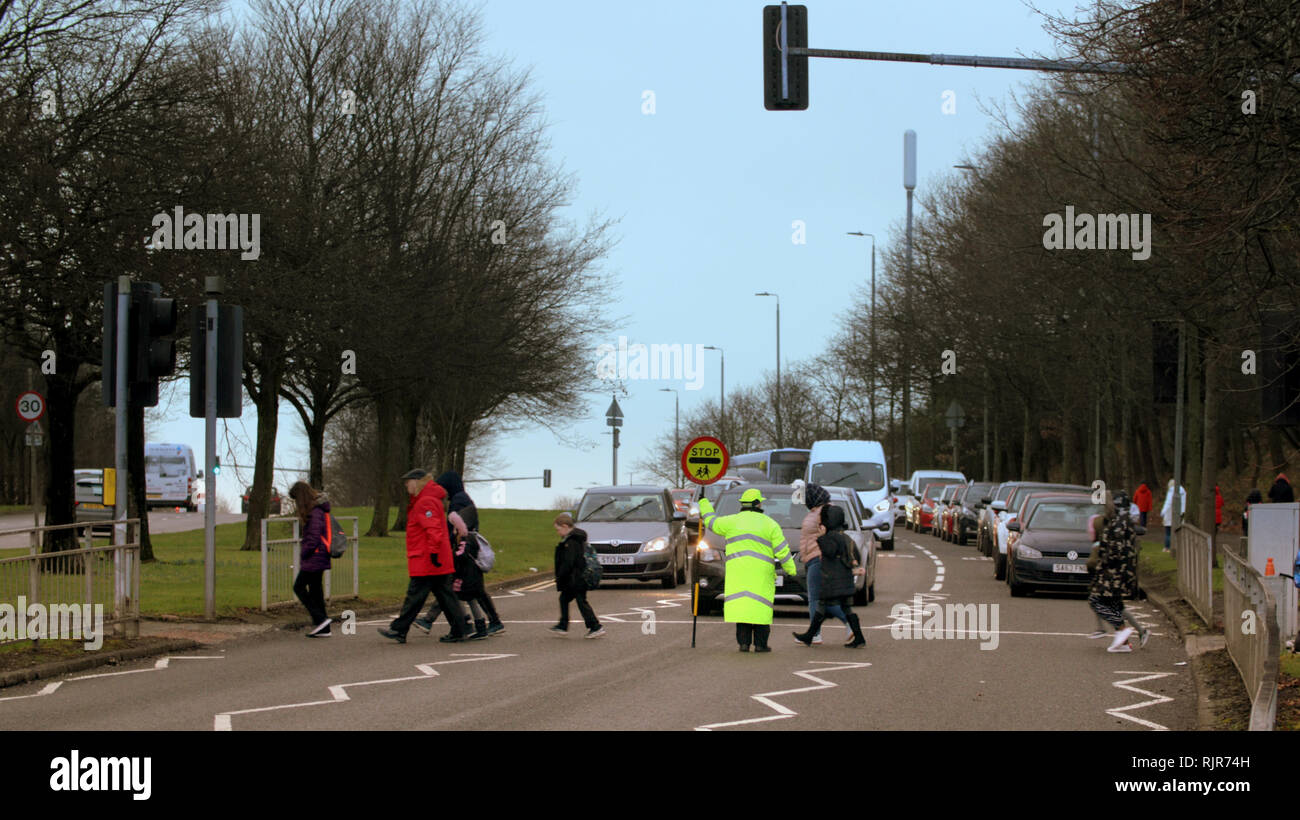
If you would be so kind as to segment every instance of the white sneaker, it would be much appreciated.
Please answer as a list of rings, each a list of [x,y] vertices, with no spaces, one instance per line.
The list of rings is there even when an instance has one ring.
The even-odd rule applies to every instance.
[[[333,621],[333,618],[326,617],[321,623],[316,625],[308,634],[311,635],[317,635],[324,631],[328,630]]]
[[[811,643],[814,645],[819,645],[823,644],[823,639],[820,633],[813,637]]]
[[[1098,630],[1093,632],[1087,636],[1090,639],[1100,639],[1106,637],[1107,633],[1102,630]]]
[[[603,626],[599,626],[594,629],[588,631],[584,636],[584,638],[591,639],[601,637],[607,634]]]
[[[1140,646],[1144,648],[1147,644],[1150,637],[1151,633],[1149,629],[1143,629],[1140,635]]]
[[[1132,648],[1128,643],[1130,637],[1133,635],[1134,631],[1132,627],[1127,627],[1116,632],[1111,645],[1108,648],[1107,652],[1131,652]]]

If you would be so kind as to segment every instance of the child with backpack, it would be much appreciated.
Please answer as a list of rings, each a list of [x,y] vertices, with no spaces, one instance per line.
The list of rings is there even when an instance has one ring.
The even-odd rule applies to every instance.
[[[306,635],[311,638],[330,636],[332,619],[326,615],[324,596],[323,573],[331,568],[331,549],[326,543],[333,531],[329,513],[331,507],[328,497],[322,492],[317,492],[307,482],[299,481],[289,490],[301,528],[299,566],[293,588],[296,595],[309,613],[313,625]]]
[[[466,616],[465,631],[469,640],[477,640],[504,632],[505,628],[485,586],[483,575],[491,566],[490,556],[480,555],[480,543],[476,534],[479,524],[476,506],[465,491],[462,480],[455,471],[446,471],[434,481],[447,492],[449,538],[453,546],[453,560],[455,568],[454,590],[459,600],[467,603],[470,611]],[[441,612],[441,606],[435,601],[425,616],[413,621],[413,625],[428,633]],[[473,632],[469,623],[471,616],[473,620]]]
[[[846,523],[844,510],[828,503],[821,507],[817,543],[821,554],[822,572],[822,586],[810,627],[806,633],[794,633],[795,639],[806,645],[812,645],[812,640],[829,614],[833,614],[845,621],[852,633],[851,639],[843,645],[847,648],[861,648],[866,642],[861,630],[860,619],[851,609],[855,576],[866,571],[858,565],[855,546],[845,531]]]
[[[560,635],[568,632],[570,602],[575,601],[587,627],[586,638],[597,638],[606,634],[586,597],[587,590],[594,587],[587,571],[588,536],[584,530],[575,527],[573,517],[567,512],[558,514],[554,521],[555,530],[562,540],[555,548],[555,582],[559,593],[560,621],[549,630]],[[597,575],[594,582],[600,581]]]

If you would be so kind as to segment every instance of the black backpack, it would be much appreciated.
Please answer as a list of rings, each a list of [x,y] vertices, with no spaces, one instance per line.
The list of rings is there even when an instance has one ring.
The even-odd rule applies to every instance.
[[[582,581],[589,591],[598,587],[603,575],[603,567],[599,560],[595,547],[584,539],[583,548],[584,566],[581,573]]]
[[[348,538],[337,518],[328,513],[324,513],[327,520],[326,532],[322,541],[324,547],[330,554],[331,558],[340,558],[345,554],[348,544]]]

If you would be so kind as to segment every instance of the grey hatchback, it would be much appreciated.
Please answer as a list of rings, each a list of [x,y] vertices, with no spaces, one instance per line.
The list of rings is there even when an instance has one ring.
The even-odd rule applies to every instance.
[[[664,588],[671,589],[687,581],[688,562],[685,526],[686,513],[676,510],[669,490],[651,485],[591,487],[584,494],[575,517],[576,526],[584,530],[602,565],[604,580],[660,580]]]

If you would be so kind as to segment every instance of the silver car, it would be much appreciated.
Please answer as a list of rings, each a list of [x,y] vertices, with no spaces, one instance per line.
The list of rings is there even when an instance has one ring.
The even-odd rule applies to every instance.
[[[77,523],[92,522],[92,529],[107,528],[113,520],[114,508],[103,504],[103,469],[75,469],[74,474],[74,519]]]
[[[602,565],[604,581],[659,579],[666,590],[687,582],[688,559],[684,512],[676,510],[669,490],[651,485],[628,485],[589,488],[584,495],[575,517],[575,526],[584,530]]]

